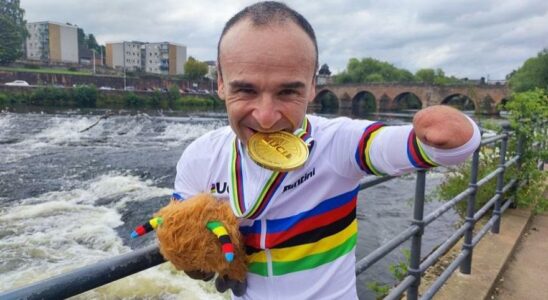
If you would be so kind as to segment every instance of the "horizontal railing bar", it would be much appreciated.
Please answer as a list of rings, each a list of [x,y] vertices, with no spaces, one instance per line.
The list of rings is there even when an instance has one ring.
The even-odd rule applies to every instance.
[[[492,172],[487,175],[477,182],[477,186],[479,187],[483,185],[494,178],[500,173],[503,172],[504,169],[502,167],[498,167]]]
[[[491,207],[500,197],[500,195],[499,194],[495,194],[492,198],[485,203],[474,215],[474,221],[477,221],[483,217],[483,216]],[[517,181],[517,179],[512,179],[508,184],[503,187],[502,192],[503,194],[507,192],[514,186],[516,185]]]
[[[452,199],[441,206],[434,211],[428,214],[424,219],[425,226],[429,224],[433,221],[438,218],[451,208],[471,194],[474,190],[474,188],[470,187],[468,187],[468,188],[456,196]]]
[[[496,194],[491,198],[474,214],[473,219],[474,217],[474,221],[478,221],[494,204],[501,196],[502,195]]]
[[[362,182],[361,184],[360,182],[359,188],[360,190],[377,185],[379,184],[390,180],[396,178],[396,176],[384,176],[382,177],[378,177],[372,180]]]
[[[498,135],[483,139],[480,144],[480,146],[482,146],[495,142],[504,138],[505,136],[506,138],[506,134],[500,134]]]
[[[508,184],[503,187],[502,192],[503,194],[506,193],[512,188],[516,185],[517,185],[518,180],[514,178],[514,179],[511,180]]]
[[[449,278],[456,269],[469,254],[471,252],[467,249],[463,249],[455,259],[430,287],[423,295],[421,299],[431,299],[435,294],[443,285]]]
[[[453,247],[460,238],[464,235],[465,231],[471,227],[471,223],[465,223],[456,231],[442,244],[421,263],[420,267],[421,273],[425,271],[430,267],[442,256],[452,247]]]
[[[416,281],[415,277],[411,275],[407,275],[397,286],[393,288],[390,292],[384,299],[385,300],[397,300],[401,299],[401,296],[406,290],[410,286]]]
[[[62,299],[70,297],[98,287],[157,265],[165,261],[160,253],[157,245],[153,245],[143,248],[86,266],[76,270],[9,291],[0,294],[0,299],[6,300],[17,299]]]
[[[392,239],[387,243],[376,249],[368,255],[360,260],[356,265],[355,273],[358,275],[364,271],[394,249],[402,244],[421,229],[416,225],[412,225]]]
[[[516,164],[520,157],[518,156],[520,155],[517,155],[515,156],[510,159],[504,164],[505,168],[508,168],[514,164]]]
[[[493,215],[490,219],[473,238],[472,243],[472,244],[474,248],[477,244],[483,237],[493,226],[497,220],[497,219],[501,217],[497,215]],[[504,212],[510,205],[513,201],[510,199],[508,199],[501,208],[501,215],[504,213]]]

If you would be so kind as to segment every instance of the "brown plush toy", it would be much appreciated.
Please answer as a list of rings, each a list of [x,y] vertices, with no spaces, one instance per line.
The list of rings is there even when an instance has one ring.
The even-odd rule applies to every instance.
[[[239,229],[239,222],[232,212],[230,205],[227,201],[219,201],[209,194],[203,193],[183,201],[178,201],[174,196],[167,206],[161,208],[149,222],[136,228],[131,237],[138,237],[156,228],[160,251],[164,258],[169,261],[179,270],[184,270],[188,275],[197,273],[210,274],[209,278],[201,278],[207,280],[212,278],[214,273],[218,274],[215,285],[218,291],[223,292],[230,287],[235,295],[240,296],[245,293],[247,265],[243,239]]]

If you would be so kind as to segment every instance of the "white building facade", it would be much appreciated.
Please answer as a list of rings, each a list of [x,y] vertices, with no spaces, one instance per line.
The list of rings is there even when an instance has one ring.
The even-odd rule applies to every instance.
[[[142,70],[142,52],[144,51],[144,47],[145,43],[136,41],[127,42],[106,43],[106,65],[112,68],[125,69],[131,71]]]
[[[38,60],[46,62],[79,63],[78,42],[77,33],[78,27],[71,25],[46,21],[44,22],[39,22],[27,23],[26,27],[29,33],[25,43],[26,53],[26,58],[30,60]]]
[[[124,68],[127,70],[135,70],[139,69],[147,73],[167,75],[180,75],[184,74],[184,65],[186,62],[186,54],[187,56],[186,46],[168,42],[153,43],[149,43],[133,41],[134,42],[128,42],[106,43],[106,64],[112,68]]]

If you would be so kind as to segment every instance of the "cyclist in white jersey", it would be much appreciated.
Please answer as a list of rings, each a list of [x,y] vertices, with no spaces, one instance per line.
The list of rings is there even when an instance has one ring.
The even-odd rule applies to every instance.
[[[240,229],[244,236],[249,262],[246,292],[239,299],[357,299],[355,283],[355,250],[357,233],[356,202],[359,181],[365,174],[394,175],[439,165],[459,164],[476,149],[480,141],[479,129],[471,120],[457,110],[443,106],[428,107],[415,114],[412,126],[386,126],[377,122],[344,118],[330,119],[305,115],[307,106],[315,97],[315,75],[318,65],[316,40],[311,26],[301,15],[279,2],[260,2],[244,9],[227,22],[219,41],[218,68],[218,94],[226,104],[230,126],[218,129],[201,137],[188,146],[178,163],[175,190],[183,199],[202,192],[209,192],[220,198],[230,201],[233,209],[245,211],[253,206],[254,210],[241,219]],[[294,171],[277,174],[261,167],[251,160],[246,151],[246,142],[254,132],[294,131],[300,128],[305,131],[303,139],[309,143],[310,154],[304,166]],[[243,187],[239,197],[229,192]]]

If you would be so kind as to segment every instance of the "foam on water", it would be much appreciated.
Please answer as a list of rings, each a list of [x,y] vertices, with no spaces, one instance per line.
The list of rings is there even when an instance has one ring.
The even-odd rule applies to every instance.
[[[81,188],[64,191],[49,192],[35,197],[21,200],[19,204],[0,211],[0,272],[2,276],[0,283],[0,290],[7,290],[46,278],[123,253],[131,251],[117,234],[115,228],[122,225],[120,210],[130,201],[144,201],[153,197],[168,196],[172,190],[155,186],[152,180],[141,180],[138,176],[110,173],[82,183]],[[78,297],[83,299],[108,298],[114,295],[118,298],[151,298],[179,298],[181,294],[190,299],[213,299],[218,295],[212,294],[213,288],[190,279],[165,265],[142,272],[137,275],[84,294]],[[97,205],[97,203],[109,203],[105,205]],[[110,202],[104,199],[117,199]]]
[[[164,131],[158,136],[153,138],[154,141],[159,142],[167,142],[167,146],[174,146],[179,145],[182,141],[195,139],[208,132],[221,126],[220,122],[216,122],[214,123],[208,123],[201,125],[197,126],[196,124],[180,123],[168,123]]]

